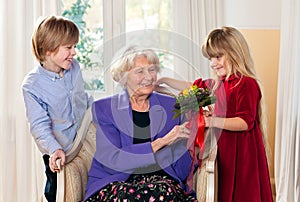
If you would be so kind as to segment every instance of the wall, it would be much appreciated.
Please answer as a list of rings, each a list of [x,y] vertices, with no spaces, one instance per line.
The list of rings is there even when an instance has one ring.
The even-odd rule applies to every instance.
[[[256,70],[264,86],[264,91],[268,123],[268,141],[271,149],[272,161],[270,167],[271,180],[273,192],[275,198],[274,164],[274,151],[275,135],[276,113],[277,87],[278,70],[279,62],[280,40],[280,30],[281,8],[281,0],[263,0],[265,1],[255,0],[250,1],[242,0],[227,0],[223,2],[225,9],[223,15],[224,25],[233,26],[241,30],[248,42],[253,55]]]
[[[277,86],[278,71],[279,59],[280,31],[279,30],[241,30],[249,44],[253,55],[256,70],[258,75],[262,82],[264,89],[264,94],[265,98],[267,119],[268,127],[268,142],[270,146],[271,152],[271,158],[270,171],[273,193],[275,193],[274,168],[274,151],[275,135],[276,113]]]
[[[244,0],[223,0],[224,7],[223,20],[226,25],[232,25],[236,27],[248,29],[280,29],[281,9],[281,0],[250,0],[252,1]]]

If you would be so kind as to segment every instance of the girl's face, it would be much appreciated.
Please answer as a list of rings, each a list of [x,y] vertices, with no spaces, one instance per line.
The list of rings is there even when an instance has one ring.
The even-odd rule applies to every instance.
[[[154,83],[157,79],[157,69],[155,65],[149,63],[146,57],[142,56],[135,59],[134,66],[130,71],[129,69],[127,76],[126,87],[130,96],[132,95],[139,96],[146,96],[150,95],[153,91],[154,87]]]
[[[75,47],[76,49],[76,45],[74,44],[70,44],[66,45],[61,45],[56,52],[47,52],[46,60],[45,64],[46,68],[47,69],[54,72],[60,73],[61,71],[70,69],[70,66],[72,62],[73,58],[76,54]]]
[[[217,57],[219,56],[210,58],[210,65],[213,70],[214,70],[218,77],[222,77],[227,75],[229,66],[227,61],[226,60],[224,55],[223,55],[219,57]]]

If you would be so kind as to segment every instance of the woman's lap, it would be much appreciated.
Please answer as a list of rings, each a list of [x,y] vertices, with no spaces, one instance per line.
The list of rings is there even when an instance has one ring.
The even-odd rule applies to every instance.
[[[179,202],[188,201],[197,201],[193,196],[187,195],[181,187],[179,183],[171,179],[166,176],[152,175],[154,176],[146,175],[132,175],[127,181],[119,182],[113,182],[103,188],[96,194],[91,197],[87,200],[88,202],[105,201],[125,201],[129,202],[134,201],[181,201]]]

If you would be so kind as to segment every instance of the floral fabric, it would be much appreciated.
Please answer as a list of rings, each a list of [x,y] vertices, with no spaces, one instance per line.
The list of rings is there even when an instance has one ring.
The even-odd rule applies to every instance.
[[[150,175],[145,174],[141,175],[132,175],[127,181],[117,182],[113,182],[103,188],[97,193],[87,199],[86,202],[97,202],[101,201],[122,202],[128,202],[141,201],[146,202],[159,201],[188,202],[193,202],[197,201],[194,196],[186,194],[182,188],[181,188],[179,183],[173,180],[166,176],[154,175]]]

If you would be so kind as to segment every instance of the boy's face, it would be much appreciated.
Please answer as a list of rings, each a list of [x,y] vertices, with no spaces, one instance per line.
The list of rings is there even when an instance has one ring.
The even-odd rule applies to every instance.
[[[59,46],[58,50],[54,52],[47,52],[46,61],[45,66],[46,64],[46,69],[47,69],[54,72],[60,73],[60,71],[70,69],[70,66],[72,62],[73,58],[76,54],[75,47],[76,49],[76,45],[72,44],[66,44],[68,45],[63,45]]]

